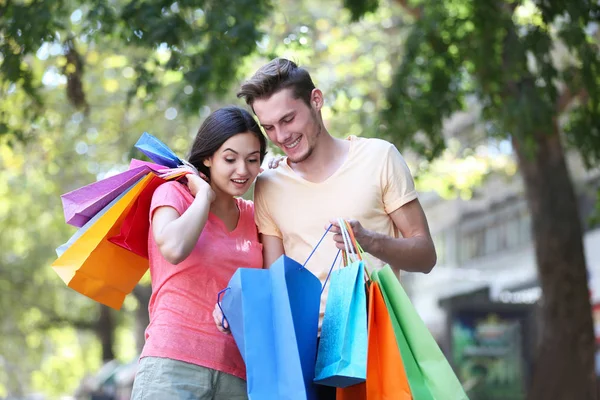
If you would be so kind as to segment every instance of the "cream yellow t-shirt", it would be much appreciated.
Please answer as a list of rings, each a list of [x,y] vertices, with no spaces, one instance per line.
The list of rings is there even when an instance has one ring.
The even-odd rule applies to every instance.
[[[336,172],[323,182],[315,183],[305,180],[293,171],[285,160],[275,169],[264,171],[257,179],[254,195],[256,224],[260,233],[282,238],[286,256],[303,264],[324,233],[329,221],[336,218],[357,219],[366,229],[398,238],[399,232],[388,215],[405,204],[417,198],[411,173],[403,158],[394,145],[381,139],[350,136],[350,147],[348,157]],[[327,237],[317,249],[305,267],[324,282],[338,251],[331,237]],[[369,257],[370,268],[379,268],[384,264],[373,257]],[[321,314],[325,311],[328,283],[321,299]]]

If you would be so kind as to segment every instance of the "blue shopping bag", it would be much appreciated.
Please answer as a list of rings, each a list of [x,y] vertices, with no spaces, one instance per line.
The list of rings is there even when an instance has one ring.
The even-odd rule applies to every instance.
[[[168,146],[152,135],[146,132],[144,132],[137,142],[134,147],[138,149],[156,163],[169,168],[175,168],[184,164],[184,162],[178,157],[173,152]]]
[[[348,266],[331,272],[329,293],[327,299],[316,364],[314,381],[319,384],[343,388],[366,381],[368,336],[367,321],[367,303],[364,276],[365,272],[364,262],[360,260],[353,263]]]
[[[269,269],[259,269],[239,268],[232,277],[220,303],[234,338],[246,365],[247,390],[250,400],[306,400],[316,399],[315,386],[313,382],[316,354],[321,286],[319,279],[297,262],[285,256],[281,256]]]

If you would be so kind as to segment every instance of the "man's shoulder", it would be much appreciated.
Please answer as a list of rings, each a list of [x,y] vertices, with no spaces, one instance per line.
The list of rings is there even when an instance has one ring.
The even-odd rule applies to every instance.
[[[285,182],[285,178],[289,175],[285,170],[285,166],[280,166],[273,169],[266,169],[261,173],[258,176],[256,180],[256,187],[260,189],[266,186],[270,187],[274,186],[279,185]],[[285,162],[284,160],[280,162]]]
[[[390,143],[390,142],[383,139],[378,138],[366,137],[351,137],[350,139],[354,144],[356,149],[356,153],[360,153],[361,158],[367,155],[375,157],[382,157],[393,148],[395,148],[394,144]]]

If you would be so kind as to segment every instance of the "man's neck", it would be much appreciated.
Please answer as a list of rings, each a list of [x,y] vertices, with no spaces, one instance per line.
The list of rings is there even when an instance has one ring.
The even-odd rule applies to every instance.
[[[345,140],[334,138],[324,128],[318,142],[309,158],[299,163],[289,163],[292,170],[305,179],[312,182],[318,183],[324,181],[332,175],[339,169],[346,159],[349,151],[350,142]]]

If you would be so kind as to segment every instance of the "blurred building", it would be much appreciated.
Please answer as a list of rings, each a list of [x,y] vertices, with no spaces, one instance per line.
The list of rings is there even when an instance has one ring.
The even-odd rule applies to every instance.
[[[487,181],[471,200],[445,200],[433,193],[422,193],[420,200],[426,212],[438,254],[438,264],[429,275],[404,273],[402,280],[418,311],[440,344],[468,390],[471,400],[523,399],[530,372],[536,340],[536,304],[541,294],[538,280],[530,228],[530,217],[521,180],[518,175],[512,178],[497,176]],[[600,303],[600,230],[588,224],[589,218],[595,205],[600,179],[599,171],[587,171],[577,156],[569,154],[569,166],[578,196],[580,212],[585,228],[584,242],[589,275],[590,289],[593,303]],[[473,118],[463,115],[455,124],[454,129],[473,129]]]

